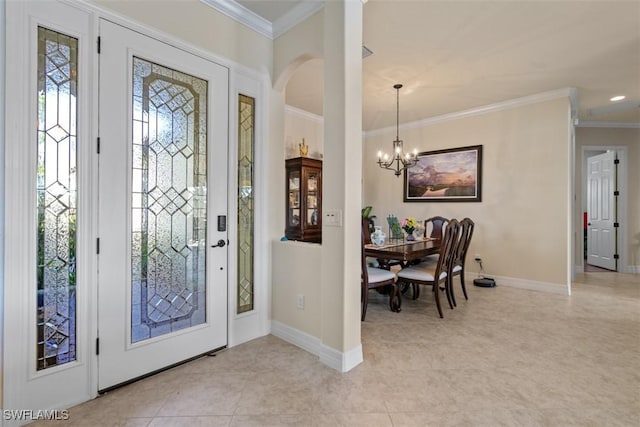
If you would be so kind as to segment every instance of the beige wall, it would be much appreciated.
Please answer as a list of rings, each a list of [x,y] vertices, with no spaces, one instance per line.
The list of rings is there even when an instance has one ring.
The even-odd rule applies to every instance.
[[[272,245],[273,265],[272,282],[273,286],[272,319],[317,338],[321,338],[321,276],[322,278],[320,261],[321,253],[321,245],[294,241],[274,241]],[[297,308],[297,296],[301,294],[304,298],[304,309]]]
[[[279,37],[274,42],[274,68],[273,79],[274,87],[279,90],[283,90],[287,83],[290,77],[301,64],[310,59],[315,58],[322,57],[324,44],[323,37],[324,11],[319,11],[303,22],[297,25]]]
[[[160,30],[185,41],[195,46],[257,70],[266,71],[271,75],[273,67],[273,42],[267,38],[197,0],[152,1],[144,0],[93,0],[92,2],[103,8],[131,18],[135,21]]]
[[[324,131],[323,126],[323,117],[319,116],[291,107],[287,106],[285,110],[285,121],[284,125],[285,145],[285,159],[292,158],[300,156],[299,145],[303,139],[308,147],[309,152],[308,157],[322,160]]]
[[[586,197],[583,179],[584,149],[589,146],[606,147],[626,147],[627,195],[626,223],[624,224],[626,245],[620,245],[620,252],[624,265],[619,266],[619,272],[640,272],[640,128],[588,128],[578,127],[576,131],[576,172],[575,176],[576,188],[575,219],[576,242],[575,261],[577,266],[583,266],[583,248],[582,213],[586,208]]]
[[[428,126],[400,130],[400,138],[404,140],[405,147],[425,151],[483,144],[482,203],[403,203],[403,177],[396,178],[392,172],[381,169],[375,164],[378,148],[389,152],[396,129],[366,137],[364,152],[364,191],[363,206],[372,205],[378,223],[386,224],[386,215],[394,214],[401,218],[412,215],[420,220],[436,215],[461,219],[467,215],[475,221],[476,227],[469,254],[472,261],[474,254],[481,254],[486,275],[501,277],[503,282],[526,282],[527,287],[567,286],[568,266],[569,179],[569,166],[570,162],[569,103],[567,97],[465,118],[446,121]],[[471,261],[468,270],[477,271],[477,265]]]
[[[323,57],[325,87],[333,87],[335,91],[324,94],[325,111],[329,111],[324,120],[322,151],[324,164],[323,183],[323,211],[334,210],[342,213],[343,224],[338,227],[323,226],[323,241],[317,262],[330,268],[321,267],[322,275],[314,275],[309,281],[305,251],[289,250],[289,245],[273,242],[273,319],[297,330],[309,330],[312,322],[316,321],[322,345],[349,355],[350,363],[339,362],[344,366],[359,363],[356,353],[360,347],[359,296],[359,264],[349,264],[347,254],[353,254],[357,262],[359,223],[360,178],[362,174],[359,167],[348,167],[347,165],[360,165],[361,141],[361,86],[362,4],[353,2],[325,4],[324,9],[276,40],[274,44],[274,90],[284,90],[288,79],[301,63],[315,57]],[[310,314],[291,313],[286,305],[281,311],[277,299],[298,291],[307,293],[316,291],[313,287],[321,290],[319,303],[320,315],[315,321]],[[289,254],[285,259],[290,269],[294,270],[288,277],[279,275],[276,258],[280,259],[281,253]],[[283,180],[273,187],[274,197],[283,198],[284,189]],[[281,169],[284,170],[285,152],[281,151]],[[278,220],[282,222],[281,231],[284,225],[284,215],[277,215]],[[332,16],[331,23],[325,23],[325,16]],[[325,52],[324,46],[332,46]],[[292,141],[296,146],[299,141]]]

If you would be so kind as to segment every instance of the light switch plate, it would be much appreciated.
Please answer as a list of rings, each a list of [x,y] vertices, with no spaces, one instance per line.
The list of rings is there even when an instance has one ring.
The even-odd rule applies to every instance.
[[[328,226],[341,227],[342,225],[342,210],[330,210],[324,212],[324,216],[323,221],[324,225]]]

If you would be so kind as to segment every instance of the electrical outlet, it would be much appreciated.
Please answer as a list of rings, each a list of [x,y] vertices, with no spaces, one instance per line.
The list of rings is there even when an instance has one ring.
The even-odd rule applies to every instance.
[[[297,297],[297,308],[300,309],[304,309],[304,295],[302,294],[298,294]]]

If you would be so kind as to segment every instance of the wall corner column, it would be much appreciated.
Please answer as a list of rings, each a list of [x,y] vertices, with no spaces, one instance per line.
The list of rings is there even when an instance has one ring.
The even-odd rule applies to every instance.
[[[337,0],[324,3],[324,130],[322,264],[321,343],[329,355],[341,355],[341,360],[322,360],[340,371],[347,371],[362,362],[360,311],[360,225],[362,162],[362,34],[363,1],[359,0]],[[338,218],[339,224],[332,224],[327,219],[328,213]]]

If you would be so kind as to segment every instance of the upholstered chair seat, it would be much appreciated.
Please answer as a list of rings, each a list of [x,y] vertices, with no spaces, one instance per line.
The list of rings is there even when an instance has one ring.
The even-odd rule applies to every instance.
[[[370,285],[385,281],[391,280],[395,280],[395,273],[388,270],[372,267],[367,267],[368,277]]]

